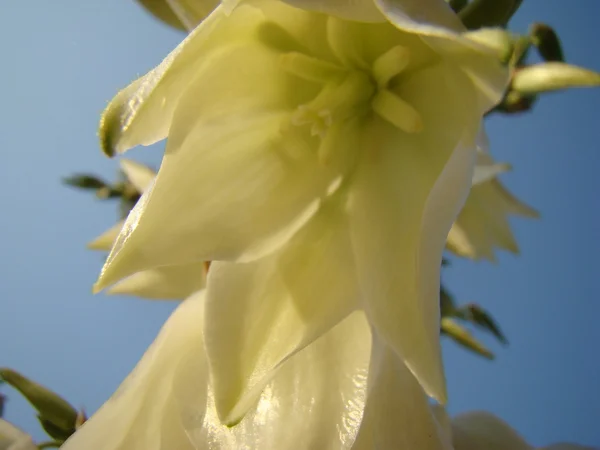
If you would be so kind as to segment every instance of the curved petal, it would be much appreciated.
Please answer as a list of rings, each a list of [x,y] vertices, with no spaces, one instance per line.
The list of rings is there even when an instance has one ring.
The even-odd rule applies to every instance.
[[[114,243],[122,229],[125,221],[120,221],[109,229],[96,238],[92,241],[87,244],[87,248],[94,250],[106,251],[110,251]]]
[[[216,428],[213,424],[219,422],[215,412],[208,416],[203,425],[188,431],[196,443],[211,442],[210,450],[252,449],[343,450],[351,448],[362,418],[371,345],[369,328],[363,314],[355,312],[325,335],[284,363],[272,382],[268,384],[256,405],[237,425],[229,429],[223,426]]]
[[[417,109],[422,116],[426,131],[419,135],[408,135],[381,121],[374,120],[365,135],[362,160],[353,183],[350,203],[352,239],[367,316],[386,342],[401,356],[428,393],[443,404],[446,397],[439,342],[439,282],[441,258],[447,233],[465,199],[470,185],[475,151],[473,141],[479,125],[477,116],[473,114],[473,95],[468,82],[461,73],[448,67],[440,66],[427,69],[403,84],[401,96]]]
[[[477,88],[479,95],[478,105],[482,112],[488,111],[502,99],[509,81],[509,73],[507,68],[502,65],[500,56],[506,52],[505,43],[497,39],[497,33],[467,32],[458,17],[444,0],[375,0],[376,5],[391,23],[401,30],[418,35],[444,58],[459,65],[463,71],[467,74]]]
[[[206,90],[211,91],[214,98],[240,86],[244,86],[238,68],[244,66],[244,58],[239,58],[235,69],[229,70],[223,68],[219,71],[221,78],[216,78],[212,69],[218,63],[214,58],[222,58],[222,48],[243,41],[249,42],[256,41],[259,35],[257,28],[265,22],[264,16],[257,8],[239,7],[234,14],[228,16],[222,7],[218,7],[212,14],[203,21],[155,68],[118,93],[105,110],[101,118],[99,134],[102,148],[109,156],[123,152],[137,145],[150,145],[165,138],[168,134],[176,107],[191,84],[208,68],[212,75],[211,84]],[[266,81],[256,89],[263,87],[267,90],[271,85]],[[205,105],[198,100],[195,107],[202,109]],[[257,92],[257,98],[263,97],[265,92]]]
[[[124,159],[120,159],[120,165],[122,170],[129,181],[139,193],[143,193],[151,184],[157,173],[145,165],[132,160]]]
[[[384,22],[386,19],[374,4],[373,0],[283,0],[289,5],[311,11],[328,14],[341,18],[364,22]],[[225,3],[232,3],[240,0],[225,0]]]
[[[416,379],[395,353],[381,340],[373,337],[372,354],[368,382],[368,391],[363,421],[353,450],[398,449],[439,450],[453,450],[444,429],[438,422],[428,402],[428,398]]]
[[[531,450],[532,448],[523,438],[506,423],[500,419],[489,413],[481,411],[475,411],[455,416],[452,420],[452,425],[453,443],[456,450]]]
[[[209,276],[205,331],[207,348],[215,394],[216,409],[225,423],[235,423],[239,421],[283,362],[327,331],[358,306],[358,290],[346,220],[343,214],[332,208],[322,208],[312,220],[280,251],[252,263],[212,263]]]
[[[153,187],[147,190],[130,214],[101,275],[98,290],[138,271],[165,265],[177,265],[210,260],[252,260],[269,253],[277,248],[296,232],[315,211],[320,197],[338,174],[334,166],[319,164],[316,148],[319,140],[300,127],[288,127],[289,115],[286,110],[277,110],[288,97],[279,95],[289,81],[288,75],[272,68],[279,61],[267,49],[256,46],[242,46],[228,49],[223,56],[222,64],[213,65],[192,85],[186,98],[180,102],[174,127],[171,131],[165,156]],[[213,80],[222,80],[226,73],[236,73],[240,59],[253,60],[244,74],[244,80],[223,91],[214,91]],[[255,86],[271,85],[270,96],[256,91]],[[198,110],[198,104],[204,105],[206,109]]]
[[[37,450],[38,447],[35,445],[30,435],[29,435],[17,427],[3,419],[0,418],[0,450]]]
[[[106,293],[117,295],[128,295],[151,299],[160,299],[181,300],[202,289],[206,286],[206,268],[204,263],[193,263],[193,264],[178,266],[167,266],[139,272],[121,281],[109,289]]]
[[[203,291],[183,302],[166,322],[156,340],[117,391],[60,449],[65,450],[164,450],[176,448],[180,450],[194,450],[199,449],[188,436],[185,426],[190,420],[202,420],[206,412],[208,381],[208,367],[204,356],[202,332],[203,300]]]
[[[134,370],[117,391],[61,448],[66,450],[204,450],[259,449],[282,449],[309,450],[317,448],[341,450],[350,448],[361,420],[370,352],[370,332],[363,315],[358,313],[353,314],[321,338],[286,362],[273,380],[266,388],[252,411],[235,427],[228,428],[218,421],[210,388],[202,336],[203,292],[183,301],[164,326],[157,339]]]

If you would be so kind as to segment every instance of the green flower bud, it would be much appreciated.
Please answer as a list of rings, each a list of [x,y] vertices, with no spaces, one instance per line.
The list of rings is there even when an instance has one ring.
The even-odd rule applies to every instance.
[[[522,0],[473,0],[460,11],[459,15],[464,25],[469,29],[476,29],[484,27],[506,26],[509,21],[521,5]]]
[[[0,368],[0,378],[17,390],[23,395],[38,412],[40,421],[46,430],[45,424],[61,430],[65,432],[74,429],[78,414],[77,410],[66,401],[56,394],[45,387],[30,380],[12,369],[4,368]]]
[[[530,33],[532,42],[536,47],[542,58],[547,61],[557,61],[562,62],[564,61],[564,57],[560,41],[555,31],[548,25],[540,23],[536,23],[531,26]]]
[[[468,330],[453,319],[451,318],[445,317],[441,319],[441,333],[448,336],[460,345],[488,359],[494,359],[493,353],[489,350],[471,334]]]

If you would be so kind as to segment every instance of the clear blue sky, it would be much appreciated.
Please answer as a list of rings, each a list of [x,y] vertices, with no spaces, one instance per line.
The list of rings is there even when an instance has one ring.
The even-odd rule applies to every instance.
[[[91,294],[91,286],[101,266],[103,255],[85,250],[85,243],[116,221],[116,206],[61,186],[59,178],[74,172],[91,171],[112,178],[117,164],[101,156],[95,131],[101,110],[119,88],[157,64],[182,37],[149,17],[131,0],[6,2],[0,16],[0,51],[3,61],[0,73],[0,148],[4,156],[0,168],[0,365],[12,367],[64,394],[73,403],[93,413],[118,385],[149,344],[175,304],[166,302],[153,303]],[[513,220],[522,256],[502,255],[498,265],[457,261],[445,272],[445,280],[460,300],[479,302],[493,312],[511,341],[507,349],[487,341],[497,353],[496,362],[487,362],[448,343],[445,347],[452,412],[484,407],[511,421],[534,445],[564,439],[600,446],[600,365],[597,346],[600,341],[598,285],[600,262],[600,218],[598,196],[600,189],[600,89],[546,96],[529,116],[493,119],[487,124],[496,157],[514,164],[514,171],[502,178],[511,189],[543,213],[540,221]],[[526,0],[512,27],[523,32],[532,21],[548,22],[560,32],[569,61],[600,71],[600,1]],[[10,395],[6,417],[41,437],[32,412],[14,392],[4,389]],[[131,155],[157,162],[160,148],[135,150]]]

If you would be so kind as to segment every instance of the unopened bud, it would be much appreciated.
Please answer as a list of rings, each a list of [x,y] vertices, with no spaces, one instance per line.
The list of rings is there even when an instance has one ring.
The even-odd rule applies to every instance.
[[[70,405],[67,401],[45,387],[28,379],[22,375],[15,371],[7,368],[0,368],[0,376],[3,380],[21,393],[38,412],[40,421],[46,422],[52,426],[64,431],[73,429],[77,418],[77,410]]]
[[[589,87],[600,86],[600,74],[587,69],[559,62],[550,62],[548,63],[538,64],[525,67],[516,71],[514,74],[512,82],[512,89],[520,94],[533,95],[546,92],[578,87]]]
[[[532,42],[536,47],[542,58],[547,61],[555,61],[562,62],[564,61],[564,57],[561,44],[557,34],[550,26],[540,23],[536,23],[531,26],[530,33]]]
[[[521,4],[523,0],[473,0],[460,11],[459,15],[464,25],[471,30],[487,27],[505,27],[509,21]]]
[[[103,188],[107,185],[104,181],[97,177],[93,175],[85,174],[77,174],[70,177],[63,178],[63,182],[67,185],[83,189],[88,189],[95,190]]]
[[[488,359],[494,359],[493,353],[489,350],[470,333],[466,328],[459,324],[454,320],[448,317],[444,317],[441,321],[441,333],[448,336],[462,346]]]

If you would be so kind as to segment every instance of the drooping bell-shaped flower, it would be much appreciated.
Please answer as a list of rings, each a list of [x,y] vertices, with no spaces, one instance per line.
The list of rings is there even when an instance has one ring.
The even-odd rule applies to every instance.
[[[543,447],[535,447],[527,443],[522,436],[521,436],[505,422],[499,418],[487,412],[481,411],[476,411],[458,415],[451,420],[451,428],[454,450],[536,450],[580,450],[595,450],[592,448],[574,444],[562,443],[558,443]]]
[[[205,304],[205,293],[201,291],[181,303],[166,323],[154,343],[116,393],[61,448],[67,450],[226,450],[253,449],[306,450],[312,449],[331,450],[343,449],[366,450],[401,448],[425,450],[451,450],[430,409],[426,395],[414,377],[388,347],[379,340],[371,338],[371,331],[363,313],[355,312],[310,345],[283,363],[246,416],[230,428],[219,421],[215,407],[215,395],[210,379],[202,326]]]
[[[473,184],[468,197],[463,208],[460,212],[448,235],[447,246],[453,252],[461,256],[477,260],[484,259],[495,261],[495,249],[502,249],[518,254],[518,246],[509,223],[509,216],[514,215],[529,218],[539,218],[538,212],[515,197],[504,187],[497,176],[511,169],[508,164],[495,163],[488,152],[483,149],[477,152],[477,160],[473,177]]]
[[[282,363],[357,309],[364,310],[369,322],[384,341],[401,358],[430,395],[444,403],[446,394],[439,345],[439,269],[447,233],[470,188],[477,135],[483,113],[501,98],[507,78],[494,49],[483,44],[485,33],[460,33],[435,20],[425,2],[421,13],[415,2],[396,3],[396,19],[368,25],[291,7],[274,0],[244,1],[232,11],[219,6],[159,66],[118,94],[103,116],[101,128],[103,147],[112,154],[139,144],[147,145],[167,137],[167,149],[156,179],[128,217],[95,288],[102,289],[130,275],[154,268],[212,261],[208,284],[205,333],[218,413],[225,424],[238,422]]]
[[[116,295],[128,295],[151,299],[171,299],[180,300],[205,287],[207,266],[201,262],[175,266],[157,267],[136,273],[126,278],[110,288],[107,292]],[[124,175],[140,195],[150,186],[156,174],[153,170],[144,165],[128,159],[121,159],[120,164]],[[89,249],[109,252],[123,227],[124,221],[120,221],[88,244]]]
[[[38,448],[33,441],[31,436],[9,422],[1,418],[0,419],[0,450],[37,450]]]

